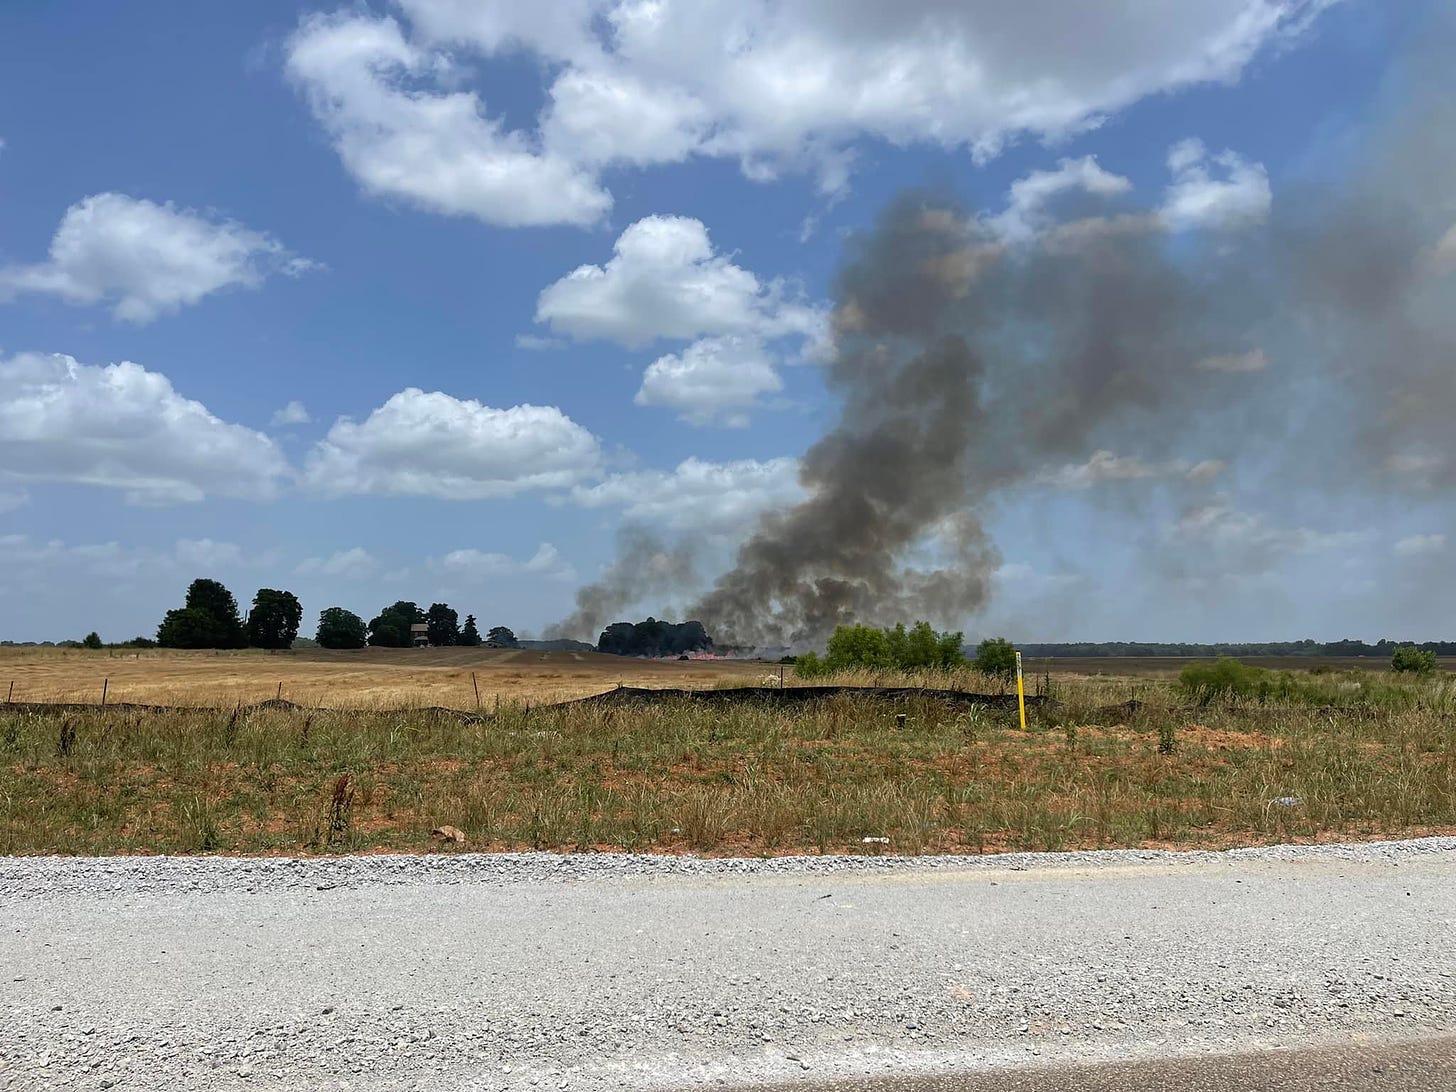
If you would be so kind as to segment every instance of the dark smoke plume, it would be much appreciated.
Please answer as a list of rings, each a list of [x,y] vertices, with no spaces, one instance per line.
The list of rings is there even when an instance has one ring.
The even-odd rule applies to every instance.
[[[1098,450],[1142,459],[1223,465],[1280,485],[1292,505],[1303,488],[1329,501],[1345,490],[1417,493],[1456,485],[1456,82],[1442,57],[1453,38],[1426,30],[1426,51],[1400,66],[1342,175],[1321,192],[1277,191],[1267,223],[1176,234],[1155,210],[1072,206],[1031,242],[1006,243],[984,217],[939,196],[912,193],[894,201],[868,236],[852,244],[835,287],[829,389],[843,407],[836,425],[807,451],[800,472],[808,497],[796,506],[764,515],[727,571],[691,610],[720,644],[809,644],[848,621],[883,623],[920,618],[959,626],[984,606],[999,558],[979,519],[1002,492],[1032,483],[1051,466],[1084,461]],[[651,585],[624,555],[604,581],[585,590],[580,620],[602,618]],[[1175,484],[1194,506],[1230,483],[1190,474]]]

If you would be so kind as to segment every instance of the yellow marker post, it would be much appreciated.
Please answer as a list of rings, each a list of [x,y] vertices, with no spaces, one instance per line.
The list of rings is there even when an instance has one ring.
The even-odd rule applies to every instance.
[[[1024,688],[1022,666],[1022,657],[1020,651],[1015,651],[1015,660],[1017,692],[1020,719],[1020,727],[1023,732],[1027,731],[1026,713],[1024,695]]]

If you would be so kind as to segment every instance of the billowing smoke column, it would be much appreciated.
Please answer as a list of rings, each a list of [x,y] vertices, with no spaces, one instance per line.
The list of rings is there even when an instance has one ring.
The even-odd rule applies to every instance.
[[[1143,453],[1163,445],[1161,418],[1168,418],[1182,383],[1173,380],[1209,351],[1192,305],[1205,286],[1193,284],[1165,257],[1158,227],[1144,218],[1083,218],[1062,237],[1027,248],[1010,248],[985,223],[940,200],[910,194],[896,201],[840,274],[834,318],[835,354],[828,368],[828,387],[842,399],[842,418],[805,456],[801,475],[809,497],[796,507],[767,515],[692,615],[710,621],[719,643],[798,644],[815,641],[844,621],[888,622],[919,618],[956,625],[985,605],[998,559],[976,515],[993,491],[1019,481],[1054,458],[1083,454],[1093,436],[1113,423],[1138,428]],[[931,561],[907,563],[917,553]]]
[[[1396,72],[1360,147],[1347,147],[1343,176],[1308,192],[1277,193],[1270,209],[1188,230],[1164,209],[1110,208],[1106,199],[1075,195],[1048,209],[1032,238],[1011,239],[991,220],[938,197],[913,193],[893,201],[869,236],[853,244],[836,286],[827,385],[843,406],[839,420],[802,459],[803,503],[763,515],[733,564],[686,615],[703,621],[718,644],[812,644],[844,621],[890,622],[920,618],[958,626],[985,604],[998,557],[978,518],[1004,491],[1043,480],[1048,468],[1103,456],[1098,472],[1138,476],[1137,467],[1187,467],[1187,473],[1162,475],[1157,487],[1188,509],[1251,479],[1291,505],[1314,492],[1326,507],[1357,492],[1430,494],[1456,481],[1456,107],[1442,31]],[[643,589],[642,573],[626,557],[580,598],[596,620]],[[627,544],[659,570],[689,570],[682,556],[635,539]]]

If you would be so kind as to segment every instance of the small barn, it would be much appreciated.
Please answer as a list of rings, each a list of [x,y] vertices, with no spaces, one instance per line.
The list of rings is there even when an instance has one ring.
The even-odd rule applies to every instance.
[[[428,627],[426,623],[412,623],[410,629],[412,647],[428,647],[430,643],[428,633]]]

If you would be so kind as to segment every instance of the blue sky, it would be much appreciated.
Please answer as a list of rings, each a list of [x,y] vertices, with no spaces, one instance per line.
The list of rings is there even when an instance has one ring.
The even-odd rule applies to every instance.
[[[946,192],[1018,246],[1046,231],[1056,197],[1120,198],[1162,218],[1184,247],[1226,231],[1259,233],[1283,193],[1338,183],[1398,60],[1424,32],[1437,5],[1214,0],[1197,6],[1105,0],[1083,5],[1073,27],[1062,4],[969,4],[951,18],[930,3],[878,4],[503,4],[416,0],[337,8],[294,3],[97,5],[19,1],[0,7],[0,633],[15,640],[149,633],[195,575],[222,578],[245,603],[259,585],[294,589],[310,619],[334,603],[368,616],[393,599],[444,600],[481,620],[535,633],[570,611],[575,589],[610,563],[622,524],[702,537],[704,585],[763,510],[797,499],[795,461],[836,418],[822,370],[833,349],[833,281],[846,243],[907,186]],[[1419,592],[1444,555],[1450,512],[1441,495],[1272,488],[1253,451],[1195,503],[1162,487],[1202,461],[1197,450],[1157,462],[1141,451],[1089,452],[981,502],[1002,558],[989,605],[957,623],[1022,639],[1235,639],[1401,635],[1448,638],[1449,592]],[[623,611],[681,610],[701,588],[662,586]],[[1198,558],[1200,580],[1170,561],[1180,550]]]

